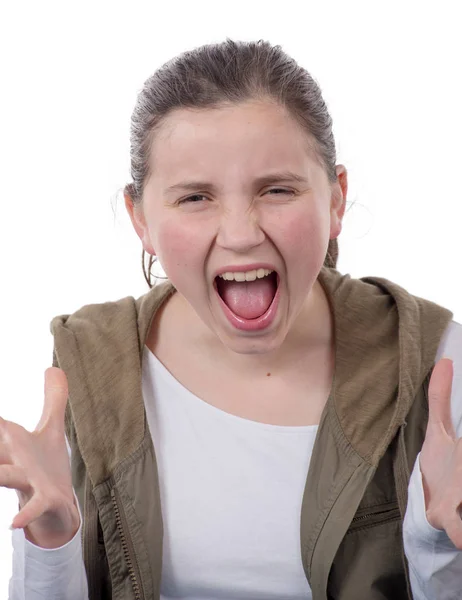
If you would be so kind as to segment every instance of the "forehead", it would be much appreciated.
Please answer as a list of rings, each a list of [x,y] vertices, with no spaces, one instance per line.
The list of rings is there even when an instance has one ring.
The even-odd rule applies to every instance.
[[[272,169],[279,170],[283,168],[306,171],[315,167],[311,140],[307,133],[285,108],[269,102],[252,101],[236,105],[229,105],[212,109],[177,109],[166,117],[154,136],[150,159],[150,171],[159,183],[174,184],[176,179],[199,173],[209,176],[220,176],[224,173],[243,173]]]

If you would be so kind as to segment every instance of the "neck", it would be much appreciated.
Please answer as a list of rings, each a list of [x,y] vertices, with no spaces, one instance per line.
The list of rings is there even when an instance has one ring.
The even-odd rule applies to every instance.
[[[244,377],[251,377],[262,371],[269,372],[282,370],[286,367],[293,366],[301,360],[306,362],[310,355],[318,356],[333,348],[333,325],[331,311],[324,291],[317,279],[301,310],[281,345],[272,351],[261,354],[239,354],[229,349],[205,325],[181,294],[175,294],[172,298],[170,327],[175,328],[175,340],[181,340],[188,347],[194,348],[195,354],[198,354],[211,365],[219,363],[220,367],[239,374]]]

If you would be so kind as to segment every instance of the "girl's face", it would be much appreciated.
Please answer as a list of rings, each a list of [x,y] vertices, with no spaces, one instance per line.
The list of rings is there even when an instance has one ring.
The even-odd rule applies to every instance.
[[[269,102],[249,102],[224,108],[206,110],[178,109],[167,116],[156,135],[151,154],[151,175],[145,185],[143,203],[134,209],[129,198],[124,199],[133,223],[146,252],[157,255],[168,278],[205,324],[228,348],[238,353],[263,353],[273,351],[281,345],[304,307],[308,306],[310,294],[326,255],[329,240],[340,233],[347,187],[345,167],[337,165],[339,183],[329,184],[325,171],[316,161],[307,143],[307,135],[283,108]]]

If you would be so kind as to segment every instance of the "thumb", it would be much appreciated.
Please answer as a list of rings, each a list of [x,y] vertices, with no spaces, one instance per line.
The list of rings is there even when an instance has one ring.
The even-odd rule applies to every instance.
[[[38,432],[46,428],[50,428],[56,431],[64,433],[64,418],[68,395],[68,385],[67,378],[63,370],[57,367],[49,367],[45,372],[44,397],[44,404],[42,414],[40,420],[35,429]]]
[[[433,370],[428,389],[429,399],[429,426],[435,426],[444,430],[452,439],[456,438],[451,416],[451,398],[453,374],[453,361],[448,358],[443,358],[438,361]]]

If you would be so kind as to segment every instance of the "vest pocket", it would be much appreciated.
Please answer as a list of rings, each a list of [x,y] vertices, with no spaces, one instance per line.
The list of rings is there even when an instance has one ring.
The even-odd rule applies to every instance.
[[[338,600],[392,600],[410,600],[407,589],[402,541],[402,522],[397,502],[359,509],[338,549],[329,574],[327,597]]]
[[[379,505],[371,507],[360,508],[356,513],[347,532],[347,536],[350,532],[371,527],[393,521],[401,520],[401,515],[397,501],[392,503]]]

